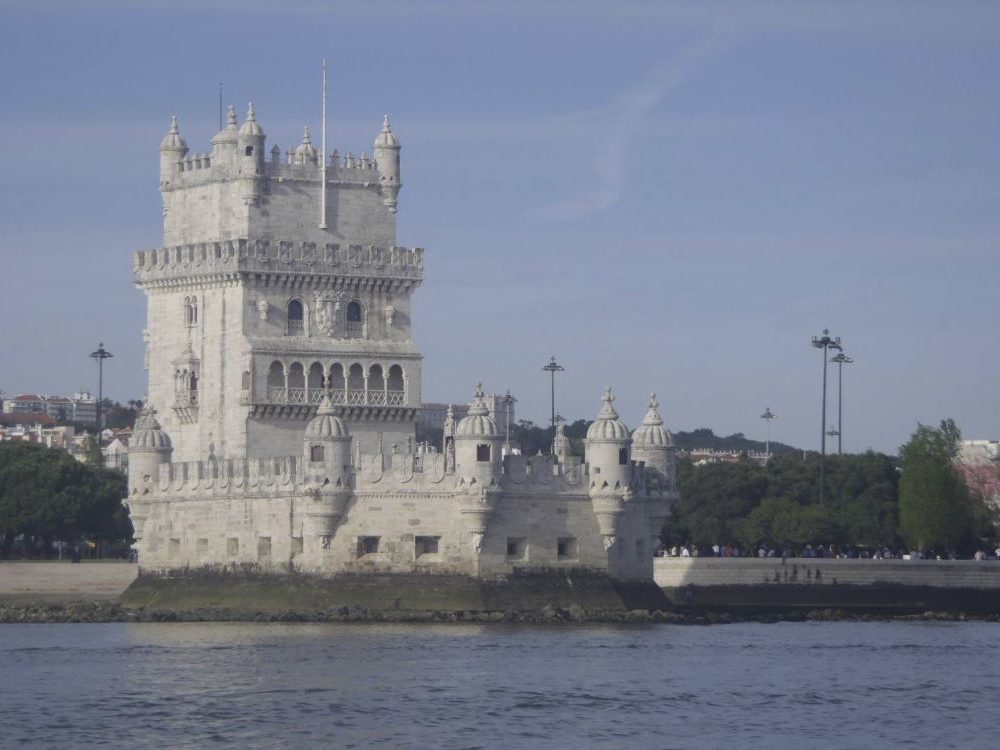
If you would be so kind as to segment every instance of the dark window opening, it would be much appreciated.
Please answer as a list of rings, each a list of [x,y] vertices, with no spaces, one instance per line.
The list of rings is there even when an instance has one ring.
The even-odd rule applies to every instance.
[[[358,555],[377,554],[379,551],[379,545],[380,537],[372,536],[366,536],[362,537],[358,537]]]
[[[321,445],[312,445],[310,451],[310,462],[322,462],[324,459],[324,447]]]
[[[626,465],[628,462],[628,453],[627,448],[622,447],[619,451],[619,455],[618,460],[619,465]]]
[[[508,559],[523,559],[526,551],[526,540],[523,538],[508,538],[507,541],[506,553]]]
[[[252,156],[253,154],[253,146],[246,146],[245,151],[245,155],[248,156]]]
[[[578,555],[577,548],[577,541],[575,538],[567,537],[565,538],[559,538],[557,544],[557,557],[561,560],[571,560],[576,559]]]
[[[357,301],[352,301],[348,304],[346,314],[348,322],[362,322],[362,309],[360,303]]]
[[[293,321],[303,321],[303,307],[301,301],[297,300],[292,300],[288,303],[287,314],[288,320]]]
[[[490,451],[490,446],[485,444],[479,444],[476,449],[477,462],[488,462],[491,460]]]
[[[415,539],[415,554],[418,558],[424,555],[437,554],[439,550],[439,541],[440,537],[434,536],[417,536]]]

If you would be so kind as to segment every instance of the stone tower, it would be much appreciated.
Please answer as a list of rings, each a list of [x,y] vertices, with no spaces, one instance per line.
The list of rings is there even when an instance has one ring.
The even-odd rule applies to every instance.
[[[160,147],[160,181],[164,218],[163,247],[135,253],[135,282],[147,294],[148,399],[173,442],[174,461],[200,460],[206,457],[261,458],[299,454],[306,425],[325,396],[363,451],[372,452],[376,445],[407,445],[414,436],[414,418],[421,404],[421,356],[411,340],[411,296],[423,277],[423,250],[396,247],[396,209],[400,184],[399,144],[386,117],[374,144],[374,157],[318,153],[307,128],[298,147],[267,151],[266,136],[251,103],[242,126],[230,106],[225,127],[211,139],[211,152],[191,153],[175,117]],[[327,159],[325,221],[321,220],[322,159]]]

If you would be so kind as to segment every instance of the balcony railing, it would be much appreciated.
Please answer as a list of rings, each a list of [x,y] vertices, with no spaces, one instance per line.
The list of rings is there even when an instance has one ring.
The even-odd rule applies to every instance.
[[[406,402],[405,391],[397,390],[375,390],[339,389],[327,391],[320,388],[289,388],[278,386],[267,386],[267,402],[274,404],[319,404],[325,394],[329,393],[333,405],[345,406],[403,406]]]

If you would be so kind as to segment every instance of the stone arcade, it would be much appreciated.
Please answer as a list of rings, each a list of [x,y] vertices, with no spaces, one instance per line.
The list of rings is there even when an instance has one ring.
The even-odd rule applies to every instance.
[[[411,340],[412,294],[423,278],[424,252],[397,246],[395,216],[400,185],[400,146],[386,117],[371,155],[318,154],[307,128],[295,149],[265,151],[265,136],[251,105],[242,126],[230,107],[227,124],[212,140],[211,153],[190,153],[175,118],[160,148],[160,186],[164,207],[164,247],[135,253],[135,281],[147,296],[148,406],[136,423],[130,454],[128,499],[141,567],[147,572],[226,567],[333,574],[346,572],[425,573],[501,576],[524,570],[584,569],[630,580],[650,580],[658,533],[676,499],[674,447],[652,397],[644,423],[631,435],[614,408],[610,387],[586,437],[586,462],[572,456],[560,427],[551,456],[501,456],[502,439],[478,386],[464,419],[446,418],[443,451],[417,450],[414,424],[421,405],[421,356]],[[325,216],[320,194],[326,176]]]

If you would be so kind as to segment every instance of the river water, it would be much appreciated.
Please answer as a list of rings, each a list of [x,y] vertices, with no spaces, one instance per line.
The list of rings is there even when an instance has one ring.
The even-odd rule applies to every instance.
[[[243,748],[362,748],[375,747],[468,748],[919,747],[994,748],[1000,745],[1000,625],[987,623],[862,623],[836,622],[691,626],[585,626],[302,624],[122,624],[0,625],[0,748],[47,747],[197,748],[231,744]]]

